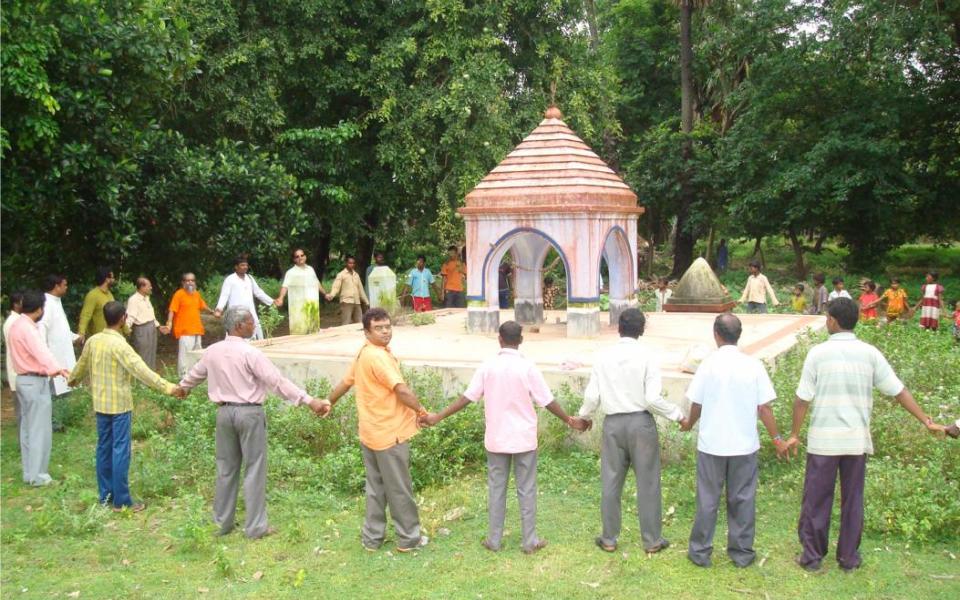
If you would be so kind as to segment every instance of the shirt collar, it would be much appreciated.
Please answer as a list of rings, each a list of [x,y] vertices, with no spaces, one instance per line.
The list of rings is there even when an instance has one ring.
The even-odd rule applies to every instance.
[[[624,344],[636,345],[640,343],[639,338],[634,338],[627,336],[623,336],[619,338],[619,343]]]
[[[237,342],[247,342],[244,338],[227,334],[224,339],[224,341]]]
[[[727,344],[718,347],[716,351],[725,352],[739,352],[739,347],[734,344]]]
[[[857,339],[855,334],[852,332],[846,331],[843,331],[829,335],[829,340],[833,341],[852,340]]]
[[[108,327],[101,330],[101,333],[104,333],[108,335],[119,336],[117,337],[123,338],[123,335],[118,331],[114,329]]]
[[[499,354],[504,354],[516,356],[522,356],[518,349],[510,348],[501,348],[499,352]]]

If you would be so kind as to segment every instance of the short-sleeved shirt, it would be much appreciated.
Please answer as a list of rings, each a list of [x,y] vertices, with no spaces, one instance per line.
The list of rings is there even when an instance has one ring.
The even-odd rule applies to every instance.
[[[178,339],[183,336],[203,335],[205,331],[201,320],[201,310],[208,308],[199,292],[195,291],[191,294],[181,288],[176,291],[169,305],[168,310],[174,313],[173,328],[172,332],[174,337]]]
[[[496,356],[484,362],[474,374],[464,396],[474,402],[484,398],[485,422],[485,446],[488,451],[496,453],[514,454],[532,451],[537,448],[537,415],[532,404],[543,407],[553,402],[554,398],[542,375],[533,362],[524,357],[517,349],[502,348]]]
[[[777,398],[772,383],[761,361],[742,352],[735,345],[724,345],[703,360],[686,392],[687,399],[702,406],[698,440],[698,451],[717,456],[738,456],[751,454],[759,450],[760,444],[757,428],[757,408]]]
[[[881,297],[887,300],[887,308],[886,310],[888,315],[898,315],[906,310],[907,306],[908,294],[904,289],[900,288],[896,289],[888,288]]]
[[[460,260],[449,260],[441,267],[441,275],[445,277],[444,288],[446,290],[459,292],[464,290],[463,280],[466,273],[466,268]]]
[[[809,453],[820,455],[852,455],[873,454],[873,448],[870,427],[874,388],[889,396],[897,396],[904,387],[881,352],[871,345],[861,341],[850,331],[832,334],[827,341],[812,348],[806,357],[796,394],[799,399],[812,403],[807,445]]]
[[[361,349],[344,378],[344,383],[354,386],[357,405],[359,437],[362,444],[368,448],[376,451],[385,450],[406,441],[418,433],[416,412],[399,401],[394,390],[397,385],[405,383],[400,370],[399,362],[388,349],[368,342]]]
[[[791,304],[792,308],[795,312],[801,313],[805,311],[807,306],[807,301],[805,297],[801,294],[792,296],[791,300]]]
[[[431,297],[429,286],[434,283],[435,279],[430,269],[424,268],[422,271],[414,267],[408,274],[408,283],[411,287],[411,292],[414,297],[423,298]]]

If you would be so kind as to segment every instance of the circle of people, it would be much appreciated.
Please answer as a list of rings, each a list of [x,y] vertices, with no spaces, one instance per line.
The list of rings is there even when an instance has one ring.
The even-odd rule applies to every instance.
[[[488,487],[488,533],[480,543],[493,553],[502,550],[507,487],[512,465],[520,508],[522,552],[532,554],[548,545],[536,532],[538,406],[545,408],[577,432],[591,430],[595,413],[603,414],[601,440],[601,533],[594,542],[604,553],[617,551],[621,527],[621,493],[628,470],[635,473],[639,529],[644,550],[652,554],[670,546],[662,531],[658,416],[689,432],[698,422],[695,514],[686,555],[696,566],[710,566],[720,495],[726,487],[729,557],[736,566],[747,567],[755,560],[754,542],[759,440],[757,418],[764,426],[780,459],[797,455],[806,414],[812,414],[806,441],[806,468],[798,528],[801,551],[795,562],[806,570],[817,570],[826,556],[835,482],[839,478],[843,497],[836,559],[844,571],[860,567],[866,457],[873,452],[870,428],[873,388],[893,397],[931,433],[960,437],[960,421],[944,427],[925,413],[879,351],[853,334],[865,305],[841,294],[824,303],[829,339],[809,350],[795,394],[791,430],[784,440],[769,404],[777,397],[763,363],[738,349],[742,321],[730,312],[718,315],[712,328],[717,350],[703,360],[686,391],[689,413],[664,398],[657,349],[642,342],[647,317],[636,307],[622,311],[618,321],[619,341],[599,351],[577,415],[568,415],[556,400],[535,364],[520,353],[523,326],[511,320],[499,326],[500,351],[479,366],[461,397],[438,412],[429,412],[404,380],[398,359],[390,352],[393,329],[390,314],[382,308],[367,309],[361,317],[366,343],[327,398],[315,398],[284,376],[249,339],[257,338],[259,326],[252,302],[259,288],[248,274],[246,260],[238,258],[235,271],[225,282],[215,314],[222,317],[226,338],[210,346],[189,370],[181,362],[179,383],[165,381],[127,341],[122,332],[132,327],[135,346],[137,321],[149,315],[135,303],[149,300],[149,280],[138,281],[138,293],[125,305],[112,299],[113,272],[102,268],[81,312],[80,331],[97,330],[87,338],[71,333],[60,300],[68,288],[65,276],[49,276],[46,294],[33,290],[11,295],[15,310],[3,325],[15,390],[24,482],[39,487],[54,482],[48,472],[52,434],[51,401],[64,390],[88,381],[97,424],[96,473],[100,502],[116,511],[145,509],[131,495],[128,482],[133,380],[180,399],[206,380],[209,400],[216,406],[216,478],[212,518],[224,536],[236,528],[235,512],[242,471],[245,505],[244,534],[254,539],[273,534],[266,512],[266,416],[262,405],[269,392],[326,418],[346,392],[354,389],[366,483],[366,510],[359,541],[367,551],[375,552],[386,542],[388,505],[400,553],[422,548],[430,542],[422,532],[410,474],[410,442],[421,431],[483,399]],[[173,299],[167,325],[151,327],[199,339],[183,322],[171,321],[190,307],[198,323],[200,310],[208,310],[197,292],[195,276],[187,273]],[[79,361],[63,360],[58,350],[85,341]],[[294,251],[295,265],[304,265],[304,252]],[[261,299],[282,305],[286,284],[277,300]],[[190,349],[201,347],[197,339],[186,342]]]

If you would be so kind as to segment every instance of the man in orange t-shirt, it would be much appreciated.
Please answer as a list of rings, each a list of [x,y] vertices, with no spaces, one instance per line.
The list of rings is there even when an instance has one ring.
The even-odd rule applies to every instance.
[[[186,357],[189,351],[202,349],[202,337],[205,332],[201,319],[201,311],[212,313],[200,294],[196,289],[196,276],[192,273],[185,273],[182,278],[182,287],[176,291],[169,304],[166,326],[172,329],[172,334],[178,341],[178,374],[182,377],[187,371]]]
[[[458,307],[462,308],[466,306],[464,292],[464,280],[467,272],[465,266],[461,260],[456,246],[450,246],[448,249],[449,256],[447,261],[442,266],[440,273],[442,279],[443,297],[444,307]]]
[[[381,308],[372,308],[363,315],[362,321],[367,342],[362,348],[343,379],[332,392],[328,400],[332,407],[350,388],[355,386],[359,432],[366,474],[366,514],[361,533],[362,544],[368,551],[375,551],[383,544],[386,532],[386,509],[389,505],[398,539],[397,551],[405,552],[425,546],[429,540],[421,534],[420,523],[410,473],[410,455],[409,440],[418,433],[417,416],[427,414],[417,398],[404,381],[398,361],[390,351],[388,345],[392,338],[392,326],[388,312]]]

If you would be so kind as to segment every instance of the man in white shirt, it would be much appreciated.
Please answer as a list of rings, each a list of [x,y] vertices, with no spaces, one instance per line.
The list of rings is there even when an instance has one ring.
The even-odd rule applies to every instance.
[[[62,304],[62,297],[66,294],[68,287],[68,281],[66,277],[60,274],[51,274],[44,279],[45,299],[43,317],[37,322],[41,337],[59,364],[68,370],[72,370],[76,363],[74,344],[83,342],[83,336],[72,332]],[[54,395],[59,396],[70,392],[72,388],[67,385],[66,379],[58,376],[53,378],[54,386]]]
[[[656,306],[656,312],[665,312],[664,306],[672,296],[672,291],[668,286],[668,279],[665,277],[661,277],[658,282],[658,288],[655,292]]]
[[[852,299],[848,291],[844,289],[844,279],[838,276],[833,279],[832,282],[834,286],[834,290],[829,293],[828,298],[828,302],[840,298]]]
[[[252,340],[258,340],[263,339],[263,335],[256,309],[254,298],[267,305],[272,304],[277,305],[277,301],[272,298],[261,289],[252,276],[248,274],[249,266],[247,258],[242,255],[234,259],[235,273],[226,277],[222,285],[220,296],[214,314],[219,319],[228,307],[245,307],[253,316],[255,326]]]
[[[601,447],[601,474],[602,486],[601,511],[603,534],[594,541],[605,552],[615,552],[621,525],[621,494],[627,471],[632,465],[636,478],[637,507],[643,544],[646,552],[653,553],[668,547],[670,543],[662,537],[660,463],[660,448],[657,427],[651,411],[673,421],[682,420],[682,410],[661,397],[662,385],[661,372],[653,351],[639,342],[645,326],[645,317],[640,310],[632,308],[624,311],[619,318],[620,342],[603,350],[595,362],[579,413],[580,417],[588,417],[599,407],[605,415]]]
[[[151,370],[156,370],[156,363],[158,332],[165,335],[171,330],[167,327],[160,325],[155,315],[155,311],[150,298],[152,294],[152,285],[149,279],[140,276],[136,282],[136,292],[129,297],[126,303],[126,324],[130,331],[130,344]]]
[[[740,320],[729,312],[715,318],[713,333],[718,349],[701,363],[686,393],[691,403],[690,416],[681,422],[681,430],[688,431],[702,417],[698,438],[697,469],[697,511],[688,546],[688,559],[700,567],[710,566],[713,538],[722,488],[726,485],[728,528],[727,553],[737,567],[748,567],[755,559],[753,545],[755,529],[755,500],[758,476],[757,456],[760,445],[756,424],[758,415],[770,434],[779,454],[787,450],[780,436],[769,402],[776,398],[772,383],[761,361],[741,352],[736,345],[743,329]]]
[[[16,419],[18,430],[18,436],[21,419],[21,411],[20,402],[16,390],[16,379],[17,375],[13,365],[10,351],[7,343],[9,332],[13,324],[21,315],[23,296],[23,291],[17,290],[10,294],[11,311],[4,321],[2,326],[2,330],[5,347],[5,362],[8,384],[10,388]]]

